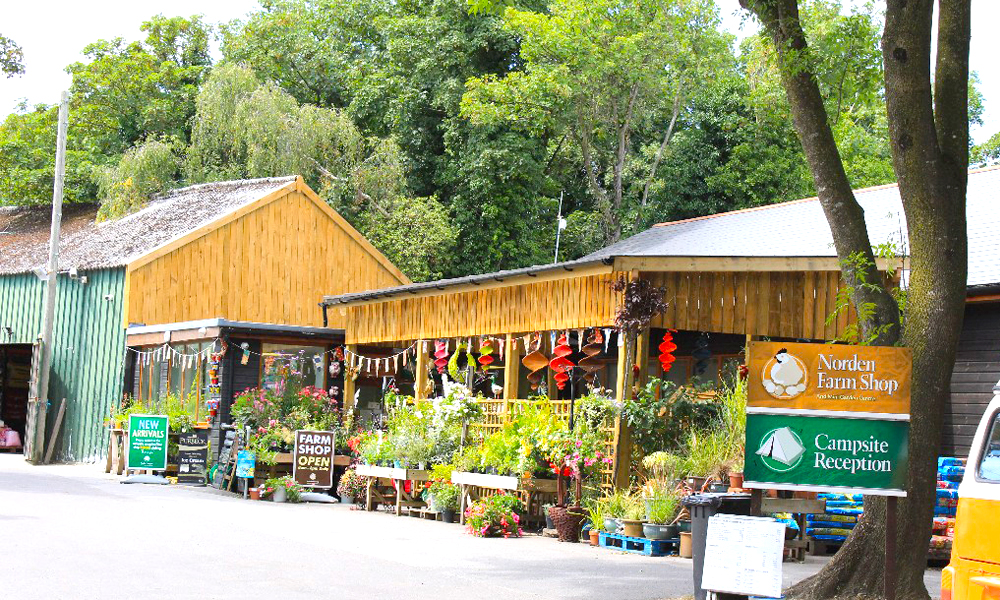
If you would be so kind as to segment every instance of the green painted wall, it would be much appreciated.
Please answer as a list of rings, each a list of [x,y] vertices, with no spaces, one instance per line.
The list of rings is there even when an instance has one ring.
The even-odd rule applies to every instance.
[[[66,397],[67,408],[55,456],[60,461],[95,461],[104,453],[107,441],[103,420],[113,402],[120,397],[123,378],[122,372],[125,349],[125,333],[123,323],[124,268],[79,272],[89,279],[85,285],[64,275],[59,275],[53,341],[53,360],[50,381],[50,403],[47,420],[50,430],[55,420],[59,402]],[[0,275],[0,343],[33,343],[41,330],[45,284],[32,274]],[[13,336],[8,336],[5,327],[13,329]]]

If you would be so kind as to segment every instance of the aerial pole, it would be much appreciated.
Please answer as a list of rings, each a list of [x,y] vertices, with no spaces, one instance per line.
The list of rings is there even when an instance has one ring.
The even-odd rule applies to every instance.
[[[563,218],[561,213],[563,204],[563,190],[560,193],[559,205],[557,217],[557,233],[555,246],[554,263],[558,263],[559,247],[561,231],[566,228],[567,224],[566,219]]]
[[[34,463],[41,462],[44,448],[47,408],[49,401],[49,386],[53,349],[53,335],[55,304],[57,289],[59,242],[61,223],[65,165],[66,142],[68,125],[68,93],[64,91],[61,96],[58,119],[56,159],[54,178],[48,264],[45,275],[46,288],[42,331],[40,336],[41,344],[41,360],[39,372],[37,407],[38,407],[31,456],[27,458]]]

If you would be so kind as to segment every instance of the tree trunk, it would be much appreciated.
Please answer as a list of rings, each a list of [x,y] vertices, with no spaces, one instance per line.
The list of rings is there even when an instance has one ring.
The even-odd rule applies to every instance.
[[[897,598],[927,599],[923,578],[935,496],[935,468],[941,433],[941,423],[964,312],[967,265],[965,202],[968,155],[968,105],[969,1],[941,3],[934,99],[931,94],[930,43],[933,0],[889,0],[883,44],[889,131],[894,166],[907,223],[912,267],[903,333],[897,328],[898,313],[890,295],[880,286],[858,284],[878,282],[862,212],[851,191],[808,58],[808,47],[798,19],[797,0],[741,0],[742,5],[757,14],[776,46],[784,84],[799,135],[842,262],[845,279],[852,288],[854,305],[874,307],[872,318],[862,323],[863,330],[877,344],[894,344],[900,338],[914,353],[907,500],[900,502],[897,537]],[[883,595],[886,501],[877,497],[865,497],[865,514],[839,553],[819,573],[788,590],[788,597],[823,598]]]

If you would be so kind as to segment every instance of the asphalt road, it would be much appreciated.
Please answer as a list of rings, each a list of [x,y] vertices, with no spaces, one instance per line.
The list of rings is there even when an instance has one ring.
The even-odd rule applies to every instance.
[[[179,486],[125,485],[91,465],[31,467],[18,455],[0,454],[0,596],[24,600],[36,598],[215,598],[458,599],[668,599],[692,593],[690,559],[640,557],[531,535],[520,539],[481,539],[465,534],[463,527],[381,513],[366,513],[338,505],[302,504],[298,505],[248,501],[210,489]],[[786,585],[818,570],[824,560],[812,557],[803,565],[784,563]]]

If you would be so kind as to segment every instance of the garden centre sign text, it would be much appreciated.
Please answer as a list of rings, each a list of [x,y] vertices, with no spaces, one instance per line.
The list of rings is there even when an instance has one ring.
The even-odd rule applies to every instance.
[[[333,472],[335,448],[334,443],[334,433],[321,431],[296,431],[293,458],[293,478],[297,484],[309,487],[324,488],[330,488],[333,484]]]
[[[908,348],[774,342],[750,342],[748,412],[779,412],[765,409],[787,409],[821,411],[840,411],[900,415],[909,415],[912,354]]]
[[[168,417],[164,415],[145,415],[133,414],[129,416],[128,445],[126,456],[126,469],[165,470],[167,465]]]

